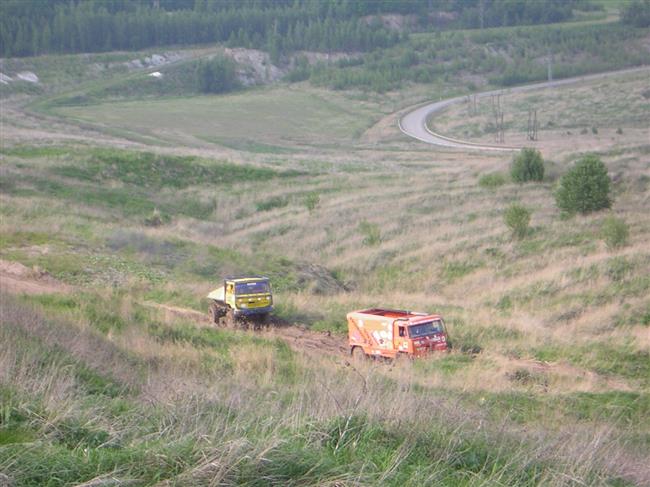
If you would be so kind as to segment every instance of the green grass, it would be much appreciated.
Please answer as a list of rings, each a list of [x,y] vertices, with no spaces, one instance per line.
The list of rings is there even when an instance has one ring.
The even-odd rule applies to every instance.
[[[199,138],[208,142],[235,150],[259,154],[290,154],[298,152],[296,149],[273,144],[262,143],[253,139],[234,139],[222,137],[210,136],[203,136]]]
[[[435,481],[436,485],[468,486],[496,481],[519,486],[537,486],[559,472],[575,471],[585,483],[629,485],[596,463],[577,466],[570,460],[541,455],[536,437],[518,436],[512,425],[552,424],[570,417],[586,425],[595,420],[626,428],[639,424],[649,413],[648,394],[635,393],[572,394],[561,396],[532,396],[527,392],[464,394],[417,386],[417,377],[438,369],[450,376],[476,360],[469,355],[453,354],[414,363],[413,390],[400,392],[427,405],[397,421],[351,409],[317,419],[306,416],[277,421],[270,410],[281,411],[285,407],[297,411],[329,373],[346,381],[338,368],[309,370],[309,364],[280,340],[271,340],[232,331],[198,327],[180,322],[162,325],[145,316],[124,322],[134,332],[138,329],[162,345],[174,344],[200,352],[199,377],[212,390],[234,373],[243,373],[233,359],[247,347],[258,353],[267,349],[273,356],[271,383],[255,382],[268,370],[245,368],[249,382],[240,384],[230,400],[256,392],[254,408],[217,396],[184,395],[183,400],[161,402],[141,401],[118,382],[98,372],[58,344],[33,339],[22,332],[9,334],[0,327],[13,350],[23,351],[20,360],[37,364],[35,378],[54,370],[74,376],[78,388],[73,406],[65,416],[47,420],[56,412],[42,396],[42,388],[30,391],[0,386],[0,466],[19,486],[65,485],[107,475],[148,484],[170,479],[176,482],[197,485],[214,478],[215,470],[201,470],[206,458],[220,458],[219,466],[227,465],[225,483],[243,485],[314,485],[347,479],[385,485],[422,485]],[[102,296],[32,297],[57,326],[69,327],[70,310],[81,309],[90,318],[95,307],[119,309],[118,303]],[[450,409],[471,408],[476,403],[483,412],[479,430],[470,421],[449,420]],[[387,392],[398,385],[377,370],[366,386]],[[180,366],[176,359],[159,357],[146,370],[155,375],[159,367]],[[644,446],[645,437],[637,435],[629,440]],[[223,454],[236,447],[234,458]],[[150,376],[144,373],[139,380],[147,382]],[[505,420],[511,427],[503,431]]]
[[[297,178],[305,173],[293,170],[281,170],[187,157],[160,155],[147,152],[138,152],[109,149],[84,149],[44,148],[24,146],[5,151],[10,155],[28,160],[35,158],[36,170],[9,176],[5,181],[4,192],[24,196],[51,197],[89,207],[97,207],[118,212],[128,218],[137,218],[143,221],[157,209],[167,220],[177,215],[206,220],[215,210],[215,201],[208,199],[199,199],[192,194],[185,194],[181,192],[191,187],[228,187],[240,183],[263,182],[275,179]],[[41,159],[46,159],[55,157],[56,163],[47,165],[46,169],[40,169]],[[59,161],[67,155],[64,165]]]
[[[156,100],[121,102],[74,107],[63,107],[56,109],[58,113],[84,121],[103,124],[150,136],[164,134],[168,140],[177,137],[193,136],[200,140],[213,140],[214,134],[231,145],[245,146],[253,139],[263,151],[275,146],[289,147],[304,145],[344,143],[353,142],[377,117],[377,113],[358,104],[351,106],[341,97],[324,97],[316,93],[280,87],[250,91],[244,94],[235,94],[224,96],[202,96]]]
[[[279,208],[283,208],[287,206],[289,202],[288,198],[281,196],[276,196],[265,200],[257,202],[255,206],[257,211],[260,212],[268,211]]]
[[[584,138],[591,139],[595,136],[621,138],[629,130],[636,130],[649,124],[650,100],[642,95],[646,85],[644,72],[597,80],[584,84],[566,87],[559,90],[539,90],[524,94],[513,94],[507,95],[508,110],[506,118],[506,130],[513,134],[525,134],[527,129],[529,111],[536,110],[539,122],[540,140],[561,135],[568,138]],[[493,109],[488,98],[478,101],[476,113],[468,115],[466,105],[458,105],[435,119],[437,129],[452,137],[473,138],[490,136],[494,132]],[[619,128],[621,133],[615,133]]]
[[[9,148],[0,148],[0,154],[23,159],[44,158],[56,158],[62,156],[70,156],[74,149],[62,146],[44,146],[22,145],[16,145]]]
[[[192,157],[186,157],[163,155],[146,152],[135,152],[106,149],[95,149],[90,152],[88,157],[71,164],[54,166],[51,171],[56,175],[88,182],[97,183],[113,180],[140,188],[160,189],[165,188],[181,189],[199,185],[221,185],[242,182],[265,181],[275,178],[291,178],[302,174],[296,171],[280,171],[252,166],[238,165],[222,161],[207,161]]]
[[[650,355],[647,351],[634,349],[630,344],[612,344],[600,342],[594,342],[590,344],[584,344],[579,346],[563,347],[556,345],[540,345],[533,350],[534,358],[544,361],[555,361],[564,359],[575,365],[587,368],[601,374],[609,376],[616,376],[633,381],[637,381],[647,386],[650,382]]]
[[[508,181],[507,177],[502,173],[497,172],[495,173],[485,174],[480,176],[478,183],[480,187],[488,189],[495,189],[507,183]]]
[[[440,371],[446,374],[453,374],[462,369],[473,362],[473,358],[471,355],[458,353],[451,354],[441,354],[429,360],[418,360],[413,363],[414,369],[423,375],[434,371]]]

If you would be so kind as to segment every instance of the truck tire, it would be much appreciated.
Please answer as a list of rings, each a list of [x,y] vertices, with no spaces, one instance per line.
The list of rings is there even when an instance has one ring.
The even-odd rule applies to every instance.
[[[259,331],[268,326],[268,312],[263,314],[255,315],[248,317],[248,321],[250,322],[249,327],[255,331]]]
[[[237,328],[237,319],[235,315],[234,310],[230,308],[229,307],[224,317],[224,322],[226,327],[234,329]]]
[[[366,361],[368,357],[367,356],[362,347],[357,346],[353,346],[351,350],[351,354],[352,358],[355,362],[362,362]]]
[[[219,323],[220,315],[220,311],[218,306],[215,302],[211,302],[209,306],[209,313],[210,321],[218,325]]]

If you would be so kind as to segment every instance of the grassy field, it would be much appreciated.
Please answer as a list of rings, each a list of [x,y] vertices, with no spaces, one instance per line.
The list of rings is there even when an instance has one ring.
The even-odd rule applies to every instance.
[[[563,146],[572,151],[593,149],[602,150],[628,146],[636,141],[650,140],[650,92],[647,81],[647,71],[636,74],[631,74],[582,84],[560,90],[538,90],[534,92],[515,94],[504,94],[500,100],[501,108],[504,113],[504,120],[506,143],[514,145],[536,144],[526,140],[529,111],[537,111],[539,146],[556,152]],[[493,98],[488,97],[477,100],[476,109],[467,102],[454,105],[431,121],[432,127],[439,132],[453,137],[471,140],[493,141],[495,130]]]
[[[296,88],[272,88],[225,96],[199,96],[191,98],[174,98],[157,101],[150,100],[116,103],[102,104],[79,107],[63,107],[56,111],[83,121],[96,123],[157,137],[162,140],[179,142],[223,145],[241,150],[255,152],[283,153],[302,146],[319,146],[332,147],[354,141],[373,123],[377,116],[377,107],[367,107],[362,104],[349,105],[343,97]]]
[[[0,480],[19,485],[117,485],[413,485],[568,485],[641,486],[650,483],[650,214],[650,169],[643,78],[633,75],[547,94],[527,94],[506,103],[515,114],[541,104],[563,115],[541,131],[539,145],[547,161],[547,180],[537,184],[478,184],[484,174],[507,173],[511,156],[436,150],[400,136],[395,113],[428,94],[422,86],[382,96],[351,92],[333,94],[301,84],[253,90],[224,96],[196,96],[60,107],[41,114],[23,108],[45,99],[16,93],[3,101],[3,138],[0,153],[0,341]],[[206,311],[205,296],[225,273],[265,273],[273,280],[278,316],[338,336],[344,329],[347,310],[376,305],[442,312],[455,345],[454,352],[415,362],[351,364],[345,354],[321,353],[282,339],[282,331],[258,335],[211,328],[192,310]],[[609,251],[600,231],[607,212],[565,219],[554,205],[553,192],[558,178],[587,149],[598,151],[613,178],[613,213],[630,224],[628,245]],[[513,240],[503,222],[502,211],[515,200],[533,209],[530,233],[522,240]],[[461,105],[441,119],[444,128],[463,137],[468,122]],[[564,133],[588,127],[578,144]]]

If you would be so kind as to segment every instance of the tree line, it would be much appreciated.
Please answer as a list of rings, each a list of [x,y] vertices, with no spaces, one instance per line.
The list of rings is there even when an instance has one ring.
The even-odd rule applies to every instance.
[[[587,0],[439,0],[122,0],[3,0],[0,4],[0,56],[27,56],[48,53],[98,52],[113,50],[138,50],[157,46],[220,43],[268,50],[275,59],[285,53],[300,50],[331,51],[369,51],[396,45],[403,36],[384,26],[380,20],[368,17],[386,13],[410,14],[415,20],[414,30],[429,30],[444,27],[439,19],[445,18],[449,27],[481,27],[555,22],[570,19],[573,8],[589,5]],[[449,16],[435,15],[445,11]]]
[[[577,25],[569,29],[559,26],[540,26],[438,33],[412,38],[393,47],[330,64],[318,64],[313,66],[297,63],[296,70],[288,77],[292,81],[309,79],[312,84],[341,90],[358,88],[381,92],[396,88],[406,82],[425,83],[448,81],[463,72],[470,72],[487,77],[492,85],[505,86],[545,80],[547,75],[546,57],[550,51],[553,57],[552,72],[556,79],[646,64],[648,59],[643,40],[649,33],[647,29],[632,29],[621,23]]]

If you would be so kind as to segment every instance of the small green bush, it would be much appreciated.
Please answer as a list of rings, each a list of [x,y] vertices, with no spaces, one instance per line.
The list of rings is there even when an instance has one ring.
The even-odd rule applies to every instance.
[[[151,215],[144,219],[144,225],[151,227],[158,227],[170,222],[170,217],[167,215],[162,215],[158,209],[154,209]]]
[[[511,167],[511,176],[513,181],[521,183],[532,181],[542,181],[544,176],[544,162],[540,152],[533,148],[523,148],[519,154],[514,158]]]
[[[614,282],[621,282],[631,273],[635,266],[625,258],[626,257],[615,257],[608,261],[606,266],[605,271],[606,276]]]
[[[361,234],[364,235],[363,244],[369,246],[373,246],[378,245],[381,241],[381,234],[379,226],[375,223],[371,223],[365,220],[364,220],[359,224],[358,228]]]
[[[239,87],[240,83],[237,77],[237,66],[236,62],[229,58],[219,55],[208,61],[198,61],[195,72],[197,88],[201,93],[221,93],[231,91]]]
[[[511,231],[513,237],[521,239],[527,234],[532,212],[527,208],[517,203],[513,203],[508,207],[504,213],[504,221],[506,225]]]
[[[505,175],[498,172],[482,175],[479,179],[478,183],[480,187],[488,189],[493,189],[501,186],[506,184],[507,180]]]
[[[280,196],[275,196],[263,201],[261,201],[256,203],[256,209],[258,212],[267,211],[273,210],[273,209],[286,207],[289,203],[288,198]]]
[[[314,211],[317,207],[320,202],[320,198],[319,194],[315,192],[310,192],[312,193],[307,194],[304,200],[305,207],[307,208],[310,213]]]
[[[611,182],[605,166],[597,155],[587,155],[580,159],[561,179],[559,187],[555,195],[557,206],[566,213],[573,214],[577,212],[584,214],[611,207],[612,202],[609,196]]]
[[[604,219],[601,229],[601,236],[609,249],[614,249],[626,246],[629,235],[629,228],[624,219],[611,215]]]

